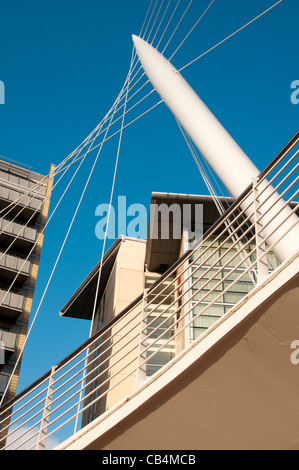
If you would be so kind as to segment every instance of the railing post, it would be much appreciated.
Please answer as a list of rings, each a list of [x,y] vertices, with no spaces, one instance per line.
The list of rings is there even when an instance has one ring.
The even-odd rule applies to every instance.
[[[263,231],[263,222],[262,213],[260,209],[259,191],[258,187],[259,181],[259,177],[253,179],[253,187],[254,209],[255,229],[256,249],[257,263],[258,283],[262,282],[264,278],[268,275],[268,264],[267,255],[264,255],[266,248],[265,239]]]
[[[145,319],[147,315],[147,309],[146,311],[147,301],[147,296],[149,289],[144,290],[143,300],[142,317],[141,316],[140,329],[139,349],[138,360],[138,365],[136,379],[136,383],[135,387],[137,388],[145,382],[146,378],[146,364],[140,365],[146,358],[144,354],[144,350],[146,346],[144,341],[146,336],[146,332],[145,328],[146,324]]]
[[[53,366],[51,370],[51,374],[50,374],[48,387],[43,414],[40,426],[40,431],[38,437],[38,441],[37,445],[36,450],[45,450],[47,434],[48,430],[49,418],[52,401],[53,388],[55,371],[57,366]]]

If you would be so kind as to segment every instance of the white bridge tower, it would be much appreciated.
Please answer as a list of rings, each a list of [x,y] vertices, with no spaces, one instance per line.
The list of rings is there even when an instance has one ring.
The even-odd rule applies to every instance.
[[[260,172],[212,113],[173,65],[153,47],[139,37],[133,35],[133,41],[140,61],[148,78],[158,93],[218,176],[233,197],[238,198],[249,185],[259,176]],[[289,258],[298,251],[299,227],[296,223],[297,217],[267,182],[263,181],[259,186],[262,222],[265,226],[263,233],[269,245],[275,244],[273,250],[281,262]],[[243,205],[245,209],[253,200],[250,195]],[[250,208],[250,214],[252,214],[253,208],[253,203]]]

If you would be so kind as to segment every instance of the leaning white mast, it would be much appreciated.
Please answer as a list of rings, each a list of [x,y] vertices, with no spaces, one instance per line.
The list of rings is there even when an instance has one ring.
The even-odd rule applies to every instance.
[[[258,169],[225,129],[199,97],[182,76],[168,60],[154,48],[142,39],[133,34],[133,40],[138,56],[146,74],[154,87],[176,118],[221,180],[231,195],[237,199],[260,173]],[[284,203],[275,192],[272,197],[268,197],[274,189],[270,187],[263,192],[260,202],[267,200],[262,207],[263,223],[269,225],[263,230],[266,237],[271,234],[268,240],[268,244],[276,244],[274,250],[279,259],[283,261],[290,258],[298,250],[299,230],[298,223],[294,228],[293,226],[297,219],[296,214],[290,214],[290,207],[283,207]],[[267,185],[266,181],[260,185],[261,190]],[[274,213],[278,215],[272,220]],[[274,208],[270,210],[274,203]]]

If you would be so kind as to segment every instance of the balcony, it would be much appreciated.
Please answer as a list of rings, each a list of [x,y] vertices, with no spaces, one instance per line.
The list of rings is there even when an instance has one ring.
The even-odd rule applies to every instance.
[[[17,342],[17,335],[16,333],[4,331],[0,329],[0,342],[2,342],[4,349],[5,359],[6,363],[8,359],[15,350]]]
[[[0,314],[5,320],[15,321],[18,316],[22,313],[25,300],[25,296],[11,292],[5,291],[7,290],[0,289]]]
[[[0,218],[0,244],[5,248],[9,247],[14,250],[22,252],[28,253],[35,243],[38,237],[38,233],[37,230],[31,227],[21,225],[21,224],[2,218]]]
[[[6,283],[10,285],[12,283],[17,286],[21,287],[27,279],[30,274],[31,265],[30,261],[8,254],[3,254],[5,253],[0,252],[0,277],[1,281]]]
[[[22,191],[2,186],[0,188],[0,210],[3,210],[3,214],[9,213],[10,217],[12,218],[16,217],[25,221],[29,220],[34,223],[41,213],[43,205],[43,198],[37,197],[37,193],[33,192],[26,195]],[[4,210],[7,208],[7,211]]]

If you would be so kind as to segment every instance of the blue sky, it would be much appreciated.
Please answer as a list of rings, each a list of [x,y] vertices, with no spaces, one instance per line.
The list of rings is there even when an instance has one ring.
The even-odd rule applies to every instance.
[[[127,75],[132,51],[131,34],[138,34],[150,3],[146,0],[113,0],[106,2],[99,0],[11,0],[0,4],[0,79],[5,85],[5,105],[0,105],[0,155],[30,165],[36,171],[47,175],[51,163],[59,163],[84,139],[110,109]],[[183,71],[185,77],[257,166],[262,170],[298,130],[299,106],[291,103],[291,82],[299,80],[298,59],[298,0],[285,0],[282,4],[235,37]],[[105,145],[77,218],[27,344],[21,370],[19,390],[28,385],[88,338],[89,322],[60,318],[59,311],[100,258],[103,243],[95,237],[95,208],[109,200],[118,141],[116,137]],[[139,203],[149,207],[151,193],[155,191],[197,194],[208,193],[173,118],[163,104],[124,131],[114,196],[126,196],[128,204]],[[203,20],[189,37],[172,61],[179,69],[273,4],[275,0],[216,0]],[[90,170],[93,160],[87,158],[75,184],[47,229],[32,312],[36,309]],[[209,2],[205,0],[194,1],[164,55],[169,57],[191,28]],[[57,188],[52,200],[52,208],[63,190]],[[178,15],[184,11],[190,0],[181,0],[181,10],[177,11]],[[158,101],[153,94],[146,106]]]

